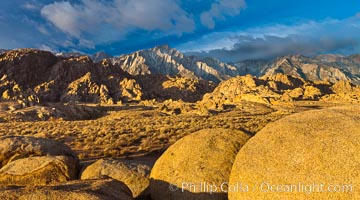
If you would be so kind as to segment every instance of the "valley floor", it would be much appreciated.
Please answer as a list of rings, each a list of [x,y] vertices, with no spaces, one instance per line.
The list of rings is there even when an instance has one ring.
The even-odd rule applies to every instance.
[[[344,104],[329,103],[314,101],[300,101],[290,105],[279,105],[275,107],[269,107],[262,104],[250,103],[245,103],[241,106],[207,116],[203,116],[189,113],[185,114],[173,115],[166,114],[162,112],[156,106],[152,107],[148,107],[136,104],[116,106],[76,105],[79,107],[66,105],[52,105],[50,109],[67,110],[67,115],[64,119],[60,118],[51,118],[44,121],[33,120],[25,117],[30,113],[38,113],[45,108],[36,107],[25,110],[18,110],[16,113],[8,111],[1,111],[0,116],[3,120],[0,124],[0,136],[17,135],[50,138],[63,142],[72,148],[76,152],[83,163],[87,163],[99,158],[110,157],[124,158],[144,161],[152,165],[167,147],[183,137],[196,131],[207,128],[225,128],[241,130],[250,135],[254,135],[267,124],[294,113],[301,112],[309,110],[325,108]],[[81,108],[83,113],[86,113],[93,118],[85,121],[83,116],[75,115],[81,113]]]

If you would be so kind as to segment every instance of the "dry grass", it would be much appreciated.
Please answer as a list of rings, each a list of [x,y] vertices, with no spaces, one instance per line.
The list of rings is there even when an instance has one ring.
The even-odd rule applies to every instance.
[[[89,159],[97,157],[117,157],[132,156],[144,154],[160,149],[164,149],[184,136],[196,131],[207,128],[228,128],[241,130],[251,135],[254,134],[270,122],[277,120],[293,112],[294,108],[286,108],[285,111],[278,111],[259,104],[251,103],[229,111],[206,117],[193,114],[169,115],[163,114],[158,110],[136,105],[132,105],[125,107],[115,107],[103,108],[108,111],[106,116],[92,120],[67,121],[61,120],[53,120],[34,122],[12,122],[0,123],[0,135],[18,135],[33,136],[51,138],[64,142],[77,152],[81,159]]]

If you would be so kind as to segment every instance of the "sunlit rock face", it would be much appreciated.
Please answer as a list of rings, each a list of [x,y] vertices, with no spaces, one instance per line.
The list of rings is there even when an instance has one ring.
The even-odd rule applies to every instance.
[[[267,64],[261,68],[262,72],[261,73],[266,76],[271,76],[280,73],[290,75],[297,77],[302,78],[308,81],[322,81],[326,80],[330,82],[334,83],[340,80],[350,81],[355,84],[360,84],[360,62],[357,61],[359,56],[355,55],[344,57],[346,56],[336,55],[331,54],[329,55],[325,54],[312,58],[298,55],[294,56],[287,56],[281,57],[277,59],[273,62]]]

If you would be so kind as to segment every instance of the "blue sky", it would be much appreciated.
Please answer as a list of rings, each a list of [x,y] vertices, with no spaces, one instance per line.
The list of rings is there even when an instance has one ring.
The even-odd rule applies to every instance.
[[[90,54],[102,50],[113,55],[118,55],[163,44],[167,44],[184,52],[190,52],[204,56],[213,56],[228,62],[233,62],[249,59],[266,59],[289,54],[295,54],[314,55],[322,53],[334,53],[347,54],[360,53],[360,1],[356,0],[274,0],[270,1],[258,0],[96,0],[12,0],[2,2],[0,9],[0,48],[7,49],[28,47],[56,51],[77,51]]]

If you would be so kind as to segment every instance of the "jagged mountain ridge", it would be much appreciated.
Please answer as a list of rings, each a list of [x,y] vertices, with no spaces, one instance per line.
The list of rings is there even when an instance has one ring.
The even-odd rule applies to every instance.
[[[264,76],[272,76],[280,73],[290,75],[301,78],[308,81],[318,81],[327,80],[334,83],[340,80],[350,81],[355,84],[360,84],[360,55],[355,55],[347,56],[332,54],[324,54],[313,57],[307,57],[299,55],[295,55],[283,56],[270,61],[264,60],[249,60],[236,63],[225,63],[213,58],[202,58],[186,54],[186,55],[177,50],[166,45],[162,45],[149,49],[137,51],[129,54],[113,57],[103,52],[99,52],[89,56],[95,63],[100,62],[104,59],[109,59],[113,65],[118,65],[122,69],[132,75],[164,74],[166,75],[186,77],[192,79],[198,79],[209,80],[218,83],[235,76],[243,76],[248,74],[259,77]],[[57,56],[64,57],[79,57],[84,55],[80,53],[70,53],[65,53],[57,54]]]
[[[165,46],[160,46],[150,49],[138,51],[130,54],[120,56],[112,59],[113,64],[119,65],[123,70],[133,75],[159,74],[178,75],[189,78],[198,78],[215,82],[220,82],[234,76],[239,75],[238,69],[234,66],[225,63],[213,58],[208,58],[204,59],[194,56],[186,56],[178,50]]]
[[[233,65],[245,69],[242,71],[248,72],[252,75],[259,76],[273,76],[279,73],[301,78],[308,81],[320,81],[327,80],[334,83],[340,80],[346,80],[358,85],[360,84],[360,55],[345,56],[332,54],[325,54],[314,57],[307,57],[299,55],[292,55],[280,57],[272,61],[265,62],[261,60],[247,61],[236,63]]]
[[[308,81],[318,81],[327,80],[334,83],[340,80],[350,81],[355,84],[360,84],[360,55],[345,56],[332,54],[325,54],[314,57],[307,57],[299,55],[292,55],[280,57],[271,61],[263,60],[251,60],[235,63],[225,63],[213,58],[202,58],[190,55],[186,55],[175,49],[166,45],[139,51],[133,53],[116,57],[112,59],[113,64],[117,64],[125,71],[133,75],[158,74],[180,75],[185,77],[194,78],[198,78],[206,80],[210,80],[217,83],[228,79],[235,76],[241,76],[249,74],[257,77],[266,76],[272,76],[280,73],[290,75],[301,78]]]

